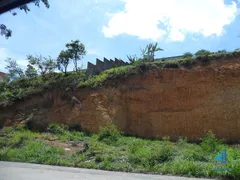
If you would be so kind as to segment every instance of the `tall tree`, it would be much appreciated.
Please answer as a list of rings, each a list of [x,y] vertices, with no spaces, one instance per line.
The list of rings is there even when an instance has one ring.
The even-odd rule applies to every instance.
[[[65,50],[61,51],[57,59],[57,65],[58,69],[66,74],[67,72],[67,68],[70,62],[71,56],[68,51],[63,51]]]
[[[33,79],[31,78],[36,78],[38,74],[37,71],[32,65],[28,64],[27,67],[26,71],[25,72],[25,76],[28,78]]]
[[[35,67],[39,72],[42,76],[43,75],[47,73],[53,72],[56,68],[56,62],[50,57],[47,58],[42,56],[43,55],[36,55],[35,57],[31,55],[28,55],[27,58],[30,64],[31,65]]]
[[[83,44],[78,40],[73,41],[73,39],[70,43],[66,44],[67,49],[67,53],[69,53],[71,59],[72,59],[75,69],[75,71],[78,71],[79,70],[78,65],[78,61],[80,61],[86,53],[85,47],[84,44]]]
[[[23,77],[24,74],[23,71],[19,66],[16,61],[17,60],[10,59],[12,58],[7,58],[5,61],[7,64],[5,68],[8,70],[10,78],[21,77]]]
[[[0,33],[1,35],[6,37],[7,39],[12,36],[12,30],[8,29],[6,25],[2,24],[0,24]],[[32,1],[36,6],[40,7],[40,2],[42,2],[48,9],[50,6],[48,0],[32,0]],[[30,11],[29,6],[28,8],[27,4],[20,3],[22,2],[20,0],[19,3],[20,6],[18,7],[17,8],[21,10],[24,10],[26,13]],[[17,14],[14,10],[13,12],[11,11],[13,16],[17,15]],[[31,2],[30,0],[29,2]],[[15,8],[14,6],[13,8]]]

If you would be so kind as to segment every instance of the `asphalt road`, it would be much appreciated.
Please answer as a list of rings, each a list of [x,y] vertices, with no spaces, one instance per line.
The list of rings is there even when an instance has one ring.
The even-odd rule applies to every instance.
[[[4,162],[0,161],[0,180],[200,180],[196,178],[188,178],[169,176],[155,175],[151,175],[131,173],[113,172],[98,170],[86,169],[74,168],[54,166],[42,165],[30,164],[26,163]]]

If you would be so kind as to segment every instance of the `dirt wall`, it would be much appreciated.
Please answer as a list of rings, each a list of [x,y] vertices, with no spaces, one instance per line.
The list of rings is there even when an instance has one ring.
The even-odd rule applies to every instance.
[[[137,75],[131,76],[117,87],[111,87],[92,90],[86,89],[81,89],[76,92],[68,92],[57,90],[42,94],[34,95],[16,103],[10,107],[0,110],[0,121],[2,126],[15,121],[27,120],[33,123],[33,127],[40,126],[44,128],[49,122],[65,123],[71,126],[78,126],[93,132],[98,132],[100,126],[104,125],[110,122],[115,123],[124,133],[145,137],[152,137],[156,138],[164,136],[169,136],[174,139],[180,136],[186,136],[190,140],[197,140],[203,135],[205,131],[212,130],[219,138],[223,138],[229,141],[240,141],[240,60],[232,60],[211,65],[204,67],[197,67],[190,69],[161,69],[142,75]]]

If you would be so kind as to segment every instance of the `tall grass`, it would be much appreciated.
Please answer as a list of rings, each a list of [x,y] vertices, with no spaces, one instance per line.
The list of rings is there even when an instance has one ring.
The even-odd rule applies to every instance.
[[[176,142],[170,142],[167,137],[162,140],[150,140],[133,137],[127,137],[122,135],[114,125],[110,125],[102,128],[100,134],[87,134],[83,132],[75,131],[69,131],[67,126],[63,125],[51,124],[48,128],[46,132],[40,133],[35,133],[30,131],[23,127],[16,126],[3,128],[0,132],[0,160],[7,161],[14,161],[35,163],[79,167],[132,172],[156,173],[177,175],[193,177],[223,178],[224,179],[229,178],[236,179],[240,179],[240,151],[239,147],[225,144],[216,138],[212,132],[208,132],[201,140],[201,144],[188,143],[186,138],[181,138]],[[46,140],[53,136],[57,141],[62,143],[73,142],[84,143],[83,147],[74,152],[70,153],[62,147],[51,146]],[[220,171],[214,170],[215,164],[215,156],[226,148],[228,163],[224,166],[232,169],[228,171]]]

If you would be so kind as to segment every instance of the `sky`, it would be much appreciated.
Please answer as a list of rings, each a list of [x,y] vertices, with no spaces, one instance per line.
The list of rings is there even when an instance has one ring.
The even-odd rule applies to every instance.
[[[41,3],[39,8],[29,3],[30,10],[27,14],[23,11],[16,9],[17,14],[15,17],[9,12],[0,15],[0,24],[4,24],[13,31],[12,36],[8,39],[0,35],[0,71],[6,72],[5,67],[5,59],[9,57],[16,60],[21,67],[25,69],[28,63],[25,56],[30,54],[34,55],[39,54],[48,57],[56,58],[61,50],[66,49],[65,44],[73,40],[79,40],[86,46],[87,53],[79,65],[86,69],[88,61],[95,64],[97,58],[103,60],[103,56],[108,59],[119,58],[128,61],[126,55],[136,55],[141,58],[141,53],[140,48],[144,48],[148,44],[154,42],[158,42],[159,47],[165,50],[156,54],[157,57],[165,57],[181,55],[186,52],[190,52],[194,53],[201,49],[206,49],[212,51],[224,50],[231,51],[240,47],[240,0],[49,0],[50,6],[49,10]],[[68,70],[72,70],[73,66],[71,65]]]

